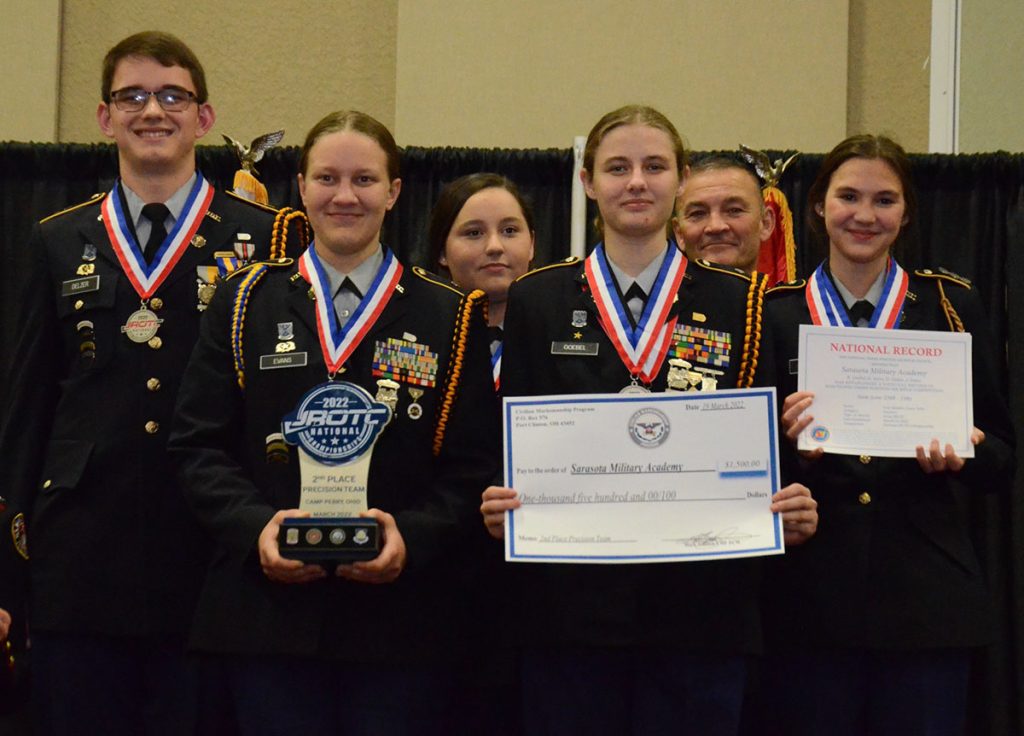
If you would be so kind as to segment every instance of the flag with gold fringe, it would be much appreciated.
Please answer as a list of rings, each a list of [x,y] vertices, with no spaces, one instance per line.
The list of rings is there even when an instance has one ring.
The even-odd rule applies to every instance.
[[[757,151],[740,144],[741,151],[745,159],[752,165],[763,182],[762,193],[765,205],[774,212],[775,226],[770,236],[761,243],[756,270],[769,276],[769,284],[791,281],[796,278],[794,229],[792,212],[785,195],[777,186],[778,182],[785,170],[800,153],[795,153],[783,162],[781,158],[773,162],[763,151]]]
[[[235,152],[239,159],[241,167],[235,174],[233,184],[233,192],[237,195],[263,205],[269,205],[269,197],[266,188],[256,177],[255,163],[261,160],[265,152],[281,141],[284,136],[284,130],[280,130],[259,136],[247,146],[227,135],[223,135],[227,145]]]

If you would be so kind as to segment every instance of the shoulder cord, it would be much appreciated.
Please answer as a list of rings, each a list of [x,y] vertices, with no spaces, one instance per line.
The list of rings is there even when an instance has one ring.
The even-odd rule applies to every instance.
[[[299,239],[300,250],[304,249],[308,243],[308,220],[304,212],[288,207],[284,207],[277,212],[272,229],[271,245],[269,257],[273,261],[287,256],[287,238],[290,226],[294,220]]]
[[[261,264],[251,269],[243,279],[236,292],[232,314],[231,331],[231,341],[233,357],[233,362],[239,388],[244,391],[245,387],[243,345],[244,323],[249,299],[253,288],[268,271],[268,266]]]
[[[937,283],[940,296],[940,302],[951,332],[965,332],[964,326],[958,314],[945,293],[941,278]]]
[[[485,293],[481,290],[474,290],[465,297],[461,303],[455,323],[452,348],[452,355],[446,383],[444,397],[439,409],[432,450],[435,456],[439,455],[443,444],[446,427],[457,392],[463,365],[467,338],[473,311],[478,304],[485,308]]]
[[[748,388],[752,385],[758,362],[762,330],[763,306],[764,296],[768,283],[767,275],[754,272],[751,278],[751,283],[748,290],[746,306],[746,323],[743,350],[739,374],[737,381],[737,388]]]

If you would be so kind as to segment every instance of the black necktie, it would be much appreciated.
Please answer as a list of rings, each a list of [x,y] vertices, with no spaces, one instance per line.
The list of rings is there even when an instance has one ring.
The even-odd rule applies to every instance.
[[[627,308],[627,313],[633,326],[636,327],[637,319],[634,315],[633,311],[630,307],[630,302],[635,299],[640,299],[640,307],[637,311],[642,315],[647,296],[641,286],[636,282],[634,282],[625,293],[623,297],[624,304]]]
[[[859,326],[859,323],[862,319],[869,323],[874,313],[875,306],[866,300],[858,300],[848,310],[850,321],[853,326]]]
[[[503,339],[503,330],[501,326],[489,326],[487,327],[489,342],[501,342]]]
[[[142,216],[148,219],[152,224],[150,234],[144,250],[144,256],[147,263],[151,263],[166,237],[165,222],[170,213],[166,205],[162,203],[152,203],[143,205]]]
[[[338,290],[339,294],[342,290],[347,290],[361,300],[363,295],[355,284],[350,278],[346,277],[341,284]]]

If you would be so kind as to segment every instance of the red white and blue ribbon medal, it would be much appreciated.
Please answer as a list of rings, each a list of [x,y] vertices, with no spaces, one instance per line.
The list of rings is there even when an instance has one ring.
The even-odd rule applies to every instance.
[[[148,264],[130,226],[116,190],[119,182],[103,201],[101,215],[112,247],[126,276],[141,299],[141,308],[130,315],[122,330],[133,342],[143,343],[154,337],[162,321],[149,308],[149,300],[172,271],[198,230],[213,198],[214,190],[198,171],[180,216]]]
[[[385,249],[383,261],[368,291],[345,326],[339,325],[333,306],[329,280],[312,243],[299,260],[299,273],[309,282],[315,298],[317,331],[330,380],[315,387],[304,395],[295,410],[284,417],[281,429],[286,442],[299,447],[301,486],[299,507],[317,517],[354,517],[367,510],[368,476],[373,447],[381,432],[391,420],[397,400],[397,383],[388,379],[378,380],[379,394],[375,399],[365,389],[351,382],[334,380],[336,374],[344,371],[343,365],[375,323],[391,298],[402,274],[402,267],[390,250]]]
[[[384,257],[372,284],[348,322],[343,327],[339,324],[334,311],[329,279],[316,253],[315,243],[311,243],[299,260],[299,272],[310,285],[315,297],[317,330],[325,362],[331,379],[337,373],[377,320],[390,300],[403,272],[401,264],[389,249],[384,248]]]
[[[804,292],[813,324],[821,326],[852,327],[844,301],[827,274],[825,261],[817,267],[808,282]],[[909,284],[909,276],[895,260],[890,257],[887,264],[887,269],[881,296],[867,327],[877,329],[897,329],[899,324]]]
[[[501,360],[503,348],[503,342],[499,341],[491,356],[491,361],[492,373],[495,389],[496,391],[500,389],[500,378]]]
[[[642,314],[634,328],[617,293],[613,274],[608,264],[603,244],[599,244],[585,261],[585,272],[599,314],[601,326],[613,344],[634,382],[623,390],[629,392],[645,391],[636,381],[650,384],[658,374],[671,342],[676,317],[668,317],[689,261],[677,247],[668,247],[663,261]]]

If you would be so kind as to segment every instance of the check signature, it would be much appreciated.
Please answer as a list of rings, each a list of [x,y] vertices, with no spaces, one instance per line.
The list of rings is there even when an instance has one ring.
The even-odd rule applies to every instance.
[[[738,532],[734,526],[717,532],[703,532],[690,537],[672,540],[680,543],[688,547],[699,547],[732,546],[744,540],[755,537],[757,535],[742,533]]]

